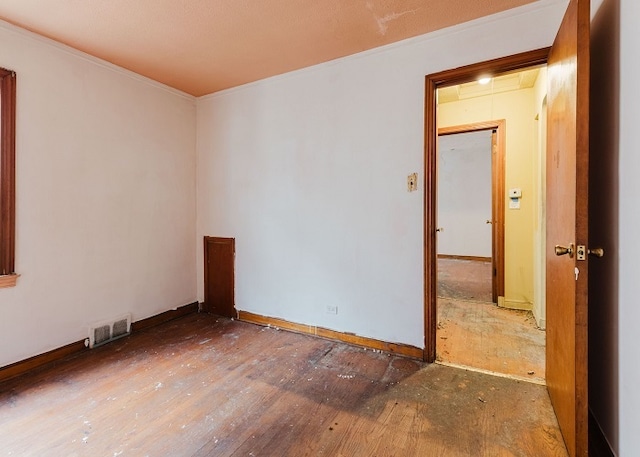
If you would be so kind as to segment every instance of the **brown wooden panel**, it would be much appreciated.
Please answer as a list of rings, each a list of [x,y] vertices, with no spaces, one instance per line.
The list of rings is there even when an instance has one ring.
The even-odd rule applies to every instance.
[[[548,59],[548,86],[547,233],[547,299],[547,386],[570,456],[585,456],[588,452],[587,355],[587,312],[588,260],[579,261],[576,256],[555,256],[554,245],[588,245],[588,184],[589,74],[589,1],[571,0]]]
[[[209,237],[205,237],[204,240],[204,272],[205,276],[204,281],[204,303],[203,310],[208,312],[227,317],[236,317],[235,303],[234,298],[234,281],[235,239],[231,238]]]
[[[0,140],[0,275],[12,275],[15,270],[15,139],[16,117],[16,76],[14,72],[0,68],[0,119],[1,125],[0,130],[2,134]],[[10,281],[15,284],[15,275]],[[5,285],[10,285],[8,281]]]

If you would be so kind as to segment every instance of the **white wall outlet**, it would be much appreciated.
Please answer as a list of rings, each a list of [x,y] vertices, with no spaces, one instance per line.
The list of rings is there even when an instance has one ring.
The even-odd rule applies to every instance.
[[[327,305],[326,308],[327,315],[328,314],[332,314],[337,315],[338,313],[338,307],[336,306]]]

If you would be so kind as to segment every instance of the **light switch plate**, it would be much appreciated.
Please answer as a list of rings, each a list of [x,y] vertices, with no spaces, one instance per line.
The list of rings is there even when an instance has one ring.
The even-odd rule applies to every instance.
[[[417,173],[413,173],[407,176],[407,188],[408,192],[412,192],[417,190],[417,185],[418,175]]]

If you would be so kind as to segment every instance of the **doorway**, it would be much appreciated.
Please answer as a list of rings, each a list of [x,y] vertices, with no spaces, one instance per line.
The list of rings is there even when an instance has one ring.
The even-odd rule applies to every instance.
[[[438,124],[433,126],[434,136],[439,143],[434,163],[430,164],[437,172],[433,179],[436,208],[427,208],[427,212],[435,212],[434,252],[438,267],[427,286],[436,288],[435,317],[436,331],[434,360],[456,366],[463,366],[544,384],[545,360],[545,336],[531,310],[538,297],[533,296],[544,270],[534,272],[534,256],[537,252],[539,228],[533,225],[538,212],[540,188],[535,187],[540,138],[533,130],[537,123],[533,111],[526,121],[527,131],[522,140],[523,122],[502,107],[510,91],[514,94],[516,107],[511,111],[524,111],[538,107],[534,102],[528,108],[521,98],[531,96],[540,65],[544,65],[545,50],[527,54],[534,59],[508,67],[503,71],[492,70],[489,84],[483,87],[476,82],[481,72],[463,79],[461,74],[451,85],[440,84],[436,93]],[[481,136],[484,127],[484,140],[494,156],[498,142],[512,155],[508,166],[504,163],[510,159],[493,160],[491,187],[473,190],[469,183],[477,187],[482,177],[486,187],[487,166],[468,156],[459,173],[467,169],[466,177],[452,176],[451,163],[442,154],[461,146],[448,144],[462,133],[475,131]],[[484,246],[468,246],[476,238],[480,223],[485,225]],[[487,212],[487,204],[478,199],[492,193],[491,216],[481,217],[480,212]],[[456,222],[446,213],[462,211],[476,220],[462,218]],[[460,106],[458,118],[450,113],[456,111],[442,105],[455,100],[452,106]],[[488,232],[492,233],[492,249],[487,256],[486,240]],[[452,287],[472,288],[470,296],[463,290],[452,290]],[[505,249],[504,240],[506,227],[511,229]],[[523,233],[517,231],[527,220],[529,225]],[[478,127],[469,129],[473,122],[485,122]],[[505,267],[508,263],[506,276],[497,272]],[[485,284],[476,284],[478,280],[483,274]],[[454,151],[450,159],[464,154]],[[513,165],[525,159],[531,162]],[[500,117],[500,122],[487,120]],[[508,176],[505,190],[505,172]],[[459,240],[451,239],[455,233]],[[491,292],[488,300],[487,289]]]
[[[491,130],[479,130],[475,131],[464,131],[447,135],[439,132],[438,141],[438,250],[438,297],[468,301],[496,302],[495,280],[492,273],[493,247],[493,206],[492,199],[493,177],[491,164],[492,160],[492,138],[495,133]]]
[[[547,389],[570,456],[588,455],[588,336],[589,254],[599,258],[603,253],[602,249],[589,247],[589,169],[590,21],[590,3],[570,0],[552,46],[548,48],[519,54],[428,75],[425,82],[425,192],[424,196],[425,334],[424,360],[432,363],[436,359],[437,303],[437,200],[437,92],[437,88],[460,84],[492,74],[506,73],[534,65],[548,65],[547,98],[547,153],[545,210],[546,232],[545,258],[547,325],[546,360],[546,379]]]
[[[437,197],[438,241],[437,256],[440,263],[445,264],[458,260],[477,261],[490,263],[485,269],[490,279],[482,281],[484,290],[489,284],[490,301],[496,304],[504,294],[504,205],[505,119],[494,121],[487,121],[438,128],[438,185]],[[478,298],[476,292],[468,291],[467,298]]]
[[[519,242],[519,258],[526,247],[530,252],[526,260],[510,261],[510,293],[505,301],[504,245],[505,231],[505,176],[507,119],[449,126],[472,108],[479,112],[473,116],[484,116],[482,108],[494,103],[493,96],[499,94],[494,111],[506,117],[512,125],[509,170],[513,173],[540,152],[531,140],[531,133],[518,132],[518,122],[533,124],[533,116],[525,109],[513,109],[504,105],[522,105],[523,100],[534,99],[534,87],[546,86],[544,69],[534,68],[492,78],[499,90],[487,89],[467,84],[465,98],[444,93],[439,106],[446,126],[438,128],[437,177],[437,273],[438,295],[437,361],[442,364],[464,367],[544,384],[545,362],[545,334],[538,326],[531,310],[525,309],[533,305],[533,270],[528,268],[529,281],[514,281],[513,271],[517,269],[520,275],[525,274],[521,264],[533,261],[533,241]],[[517,182],[525,189],[526,198],[523,207],[510,215],[511,238],[532,240],[534,227],[518,227],[535,212],[537,190],[532,179]],[[522,292],[525,284],[529,290],[526,301],[514,302],[515,292]]]

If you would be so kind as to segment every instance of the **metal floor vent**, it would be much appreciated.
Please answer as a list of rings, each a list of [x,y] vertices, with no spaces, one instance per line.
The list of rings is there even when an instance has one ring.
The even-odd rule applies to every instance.
[[[89,329],[89,347],[93,348],[102,345],[119,338],[130,334],[131,330],[131,314],[126,315],[113,320],[100,322],[92,325]]]

